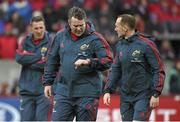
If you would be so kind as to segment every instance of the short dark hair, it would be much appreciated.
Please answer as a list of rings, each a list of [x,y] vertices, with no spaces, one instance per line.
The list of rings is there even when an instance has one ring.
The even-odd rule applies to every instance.
[[[135,29],[136,23],[135,17],[133,15],[127,14],[123,14],[119,16],[118,15],[118,19],[120,16],[121,20],[121,24],[125,24],[126,25],[131,29]]]
[[[45,21],[43,16],[33,16],[31,19],[30,24],[34,23],[32,22],[36,22],[43,21],[45,24]]]
[[[71,8],[68,12],[68,19],[71,19],[73,17],[78,19],[79,20],[84,20],[82,19],[86,20],[86,15],[85,11],[81,8],[75,6]]]

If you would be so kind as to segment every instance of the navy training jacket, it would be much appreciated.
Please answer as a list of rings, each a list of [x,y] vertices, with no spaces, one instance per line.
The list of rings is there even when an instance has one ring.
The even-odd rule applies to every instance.
[[[156,94],[160,95],[162,91],[164,83],[165,77],[165,73],[163,63],[161,60],[159,52],[155,44],[150,37],[137,32],[135,34],[127,39],[124,39],[120,40],[116,46],[116,54],[110,75],[109,80],[105,87],[105,93],[108,92],[112,93],[116,86],[116,84],[120,83],[120,89],[121,99],[124,100],[130,101],[139,99],[144,98],[148,98],[154,94]]]
[[[45,63],[47,58],[46,57],[48,48],[51,42],[50,40],[51,40],[48,33],[46,32],[44,37],[38,45],[34,44],[32,36],[32,33],[28,34],[20,44],[16,52],[16,61],[23,66],[22,67],[22,68],[19,80],[20,95],[39,95],[44,94],[44,88],[42,82],[42,75],[43,77]],[[44,57],[46,58],[41,58]]]
[[[76,40],[73,39],[70,33],[70,29],[68,25],[61,31],[57,33],[51,46],[51,48],[48,53],[48,58],[44,76],[44,85],[52,85],[55,77],[56,77],[55,72],[59,73],[56,80],[58,81],[58,83],[56,89],[56,94],[59,94],[70,97],[82,97],[84,96],[99,97],[102,91],[102,83],[98,74],[99,71],[103,71],[109,69],[112,63],[112,54],[110,50],[110,48],[108,44],[101,35],[94,31],[93,26],[93,25],[88,23],[87,25],[86,32],[80,37]],[[76,69],[75,70],[74,62],[79,59],[87,59],[88,57],[91,61],[91,64],[88,66],[81,66],[80,68]]]

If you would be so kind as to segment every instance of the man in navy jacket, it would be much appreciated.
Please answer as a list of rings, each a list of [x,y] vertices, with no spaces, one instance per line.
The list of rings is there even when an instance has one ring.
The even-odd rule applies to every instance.
[[[116,54],[115,58],[109,78],[109,80],[105,87],[104,103],[109,106],[110,102],[110,93],[112,93],[116,86],[116,84],[120,83],[120,93],[121,95],[120,108],[123,121],[143,121],[148,120],[152,109],[156,108],[159,104],[159,95],[161,94],[163,87],[165,76],[165,74],[162,61],[161,60],[159,52],[154,42],[149,37],[142,34],[138,32],[135,32],[135,19],[133,15],[123,14],[117,18],[115,25],[115,30],[120,38],[121,38],[117,45],[116,50]]]
[[[61,31],[57,33],[53,42],[50,50],[48,54],[48,58],[44,76],[45,94],[48,97],[52,95],[51,90],[51,86],[53,83],[55,76],[56,78],[55,71],[59,73],[56,79],[58,82],[54,99],[54,108],[52,118],[55,121],[72,121],[75,116],[77,121],[94,121],[96,120],[98,105],[99,97],[101,93],[102,87],[102,82],[100,79],[98,72],[100,71],[104,71],[110,68],[112,61],[112,54],[110,48],[108,44],[101,35],[94,31],[94,28],[92,24],[86,21],[86,15],[83,9],[76,7],[74,7],[69,10],[68,15],[68,25]]]
[[[51,118],[49,118],[51,108],[50,100],[45,97],[44,94],[44,88],[42,82],[42,77],[44,72],[44,68],[46,60],[47,51],[50,44],[50,38],[47,32],[45,32],[45,25],[43,17],[39,16],[34,16],[31,21],[31,25],[32,33],[29,33],[19,45],[16,55],[16,61],[23,66],[22,67],[20,78],[19,81],[20,106],[21,120],[24,121],[46,121]]]

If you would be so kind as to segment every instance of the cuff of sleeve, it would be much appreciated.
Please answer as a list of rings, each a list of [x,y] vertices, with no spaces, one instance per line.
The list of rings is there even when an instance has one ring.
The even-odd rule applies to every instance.
[[[154,96],[156,98],[160,96],[160,92],[156,91],[153,91],[152,96]]]
[[[43,86],[51,86],[53,84],[51,83],[43,83]]]
[[[89,58],[90,60],[90,65],[93,69],[94,68],[97,66],[97,60],[93,59],[94,58]]]
[[[103,92],[103,94],[108,93],[112,94],[111,93],[113,92],[109,89],[105,89]]]

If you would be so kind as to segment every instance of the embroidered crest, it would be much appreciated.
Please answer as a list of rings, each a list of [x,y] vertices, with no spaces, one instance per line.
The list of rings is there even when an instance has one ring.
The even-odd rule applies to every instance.
[[[87,50],[89,48],[89,44],[84,44],[82,45],[81,45],[80,49],[83,50]]]
[[[42,47],[41,49],[41,53],[45,53],[47,51],[47,47]]]
[[[47,51],[47,47],[42,47],[41,50],[41,56],[44,57]]]
[[[141,53],[141,51],[139,50],[135,50],[132,54],[133,57],[139,57]]]
[[[141,50],[136,50],[135,51],[134,50],[132,54],[133,60],[132,58],[131,62],[142,62],[141,57],[140,59],[141,55]]]

